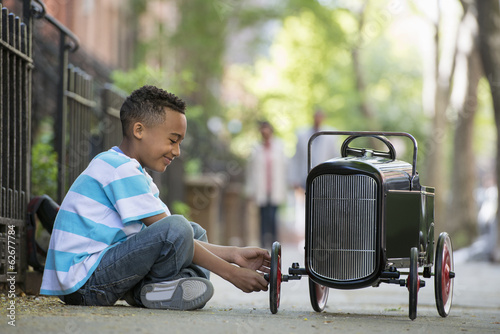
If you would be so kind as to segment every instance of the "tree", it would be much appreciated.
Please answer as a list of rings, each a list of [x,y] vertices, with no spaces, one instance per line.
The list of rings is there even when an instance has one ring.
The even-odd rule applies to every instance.
[[[366,7],[369,1],[370,0],[365,0],[357,11],[358,30],[357,35],[354,39],[354,43],[351,50],[353,67],[355,78],[356,89],[359,96],[359,108],[362,114],[372,125],[373,130],[379,130],[378,120],[375,117],[375,112],[372,105],[367,100],[367,96],[366,81],[362,64],[360,60],[360,54],[363,42],[363,33],[365,26]]]
[[[383,32],[400,13],[388,7],[387,3],[374,1],[368,6],[353,5],[349,8],[321,5],[316,1],[304,1],[294,0],[295,11],[290,10],[272,44],[269,57],[258,60],[254,68],[247,71],[251,77],[240,81],[251,82],[249,89],[258,99],[259,117],[265,117],[273,122],[278,132],[293,150],[294,130],[311,122],[312,111],[319,105],[327,113],[329,125],[341,130],[362,130],[407,131],[422,139],[427,129],[421,124],[428,121],[422,112],[421,91],[421,71],[417,53],[394,44]],[[358,22],[362,16],[363,22]]]
[[[451,97],[451,106],[454,110],[456,119],[454,132],[450,192],[451,201],[448,210],[448,223],[444,225],[450,233],[458,236],[461,243],[469,244],[477,234],[477,209],[475,199],[470,195],[475,193],[477,182],[477,173],[473,148],[474,118],[478,103],[477,93],[479,81],[482,76],[482,69],[478,47],[478,33],[477,10],[475,4],[468,1],[461,1],[464,11],[458,30],[457,50],[455,59],[454,82]]]
[[[475,0],[478,12],[479,34],[479,47],[484,73],[489,83],[493,104],[497,134],[496,140],[497,144],[496,173],[497,185],[500,179],[500,5],[498,1],[488,0]],[[500,228],[497,227],[497,242],[496,250],[492,256],[495,261],[500,261]],[[500,219],[500,210],[497,210],[497,226]],[[498,207],[500,208],[500,196],[498,196]]]
[[[433,49],[434,53],[431,66],[434,72],[433,81],[433,85],[434,89],[431,93],[432,109],[433,114],[432,133],[430,140],[426,142],[426,183],[436,188],[435,205],[435,221],[440,223],[436,225],[441,227],[441,222],[446,223],[446,194],[447,184],[445,175],[446,157],[446,144],[448,136],[448,123],[446,115],[446,111],[448,107],[450,94],[451,81],[453,77],[456,43],[451,45],[447,45],[447,49],[442,46],[440,35],[441,11],[441,1],[436,1],[435,5],[436,15],[434,20],[431,20],[434,27]]]

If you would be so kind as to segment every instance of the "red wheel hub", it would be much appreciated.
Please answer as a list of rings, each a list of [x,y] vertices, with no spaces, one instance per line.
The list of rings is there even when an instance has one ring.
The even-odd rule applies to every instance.
[[[281,267],[281,254],[278,255],[277,276],[277,304],[278,308],[280,304],[280,293],[282,280]]]
[[[444,244],[443,253],[443,264],[441,270],[442,270],[441,274],[442,296],[443,302],[445,305],[448,300],[450,293],[450,289],[451,285],[450,276],[451,261],[450,254],[448,249],[447,244]]]
[[[420,278],[417,278],[417,292],[418,292],[421,286],[421,282]],[[406,281],[406,286],[409,291],[410,289],[410,279],[408,276],[408,279]]]

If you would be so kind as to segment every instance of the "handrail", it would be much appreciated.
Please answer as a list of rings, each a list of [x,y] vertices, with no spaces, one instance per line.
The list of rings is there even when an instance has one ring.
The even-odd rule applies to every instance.
[[[412,181],[414,180],[417,174],[416,171],[417,157],[418,145],[416,140],[411,134],[403,132],[385,132],[363,131],[321,131],[317,132],[311,136],[308,142],[308,173],[312,169],[312,165],[311,150],[313,141],[319,136],[324,135],[347,135],[351,136],[355,135],[364,136],[372,136],[376,135],[383,136],[403,136],[408,138],[412,141],[413,145],[413,152],[412,175]]]
[[[70,38],[72,42],[71,44],[66,44],[66,46],[70,52],[74,52],[78,49],[80,44],[79,39],[74,33],[61,23],[54,17],[47,13],[45,5],[42,0],[32,0],[31,3],[32,9],[35,14],[34,17],[38,19],[44,18],[66,36]]]
[[[32,0],[31,3],[31,10],[33,14],[33,17],[38,18],[36,19],[42,18],[45,16],[46,12],[46,8],[44,3],[40,0]],[[39,7],[36,6],[38,5]]]

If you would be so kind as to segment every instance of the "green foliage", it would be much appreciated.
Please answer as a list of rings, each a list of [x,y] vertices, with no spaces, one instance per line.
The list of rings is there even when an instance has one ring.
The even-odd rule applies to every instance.
[[[144,12],[147,8],[147,0],[129,0],[131,11],[137,15],[139,15]]]
[[[189,173],[213,171],[215,165],[223,160],[246,157],[255,141],[259,138],[255,121],[266,118],[273,123],[277,135],[284,139],[289,155],[293,154],[296,139],[294,131],[311,123],[313,110],[320,106],[327,114],[327,125],[343,130],[377,130],[410,132],[416,137],[424,151],[431,135],[431,116],[422,112],[422,62],[419,51],[411,43],[404,43],[391,31],[393,23],[400,20],[396,7],[400,5],[380,0],[342,2],[325,0],[290,0],[259,7],[233,0],[216,1],[185,0],[176,2],[179,21],[175,30],[168,31],[158,21],[158,35],[144,42],[144,58],[155,59],[158,68],[142,65],[127,73],[115,72],[113,78],[119,87],[129,92],[138,86],[147,83],[159,85],[179,95],[188,102],[188,135],[184,144],[183,159],[187,162]],[[224,54],[231,29],[255,29],[270,21],[274,22],[281,27],[273,37],[267,56],[258,59],[252,64],[232,64],[224,66]],[[362,97],[356,85],[353,57],[354,52],[358,52],[360,65],[366,84]],[[376,122],[366,119],[360,109],[361,96],[375,113]],[[221,88],[239,93],[238,99],[226,100],[220,95]],[[222,128],[214,132],[209,130],[208,123],[214,119],[222,123]],[[237,131],[231,131],[228,126],[232,122],[241,126]],[[136,6],[147,6],[147,1],[134,0]],[[256,46],[262,41],[270,36],[256,36]],[[228,144],[233,155],[226,153]],[[425,156],[419,156],[421,166]]]
[[[57,196],[58,158],[57,153],[54,149],[53,141],[54,137],[53,128],[53,118],[47,117],[42,119],[38,128],[38,133],[34,135],[31,151],[31,196],[37,196],[45,194],[55,199]]]
[[[198,160],[200,166],[199,171],[213,171],[220,160],[227,159],[227,146],[219,137],[219,133],[214,133],[207,128],[210,119],[217,118],[225,122],[225,111],[220,101],[220,84],[222,80],[223,66],[228,20],[238,7],[238,2],[215,2],[195,0],[184,0],[176,3],[179,21],[174,31],[167,29],[164,22],[151,22],[157,26],[157,35],[151,36],[149,40],[142,40],[136,56],[140,61],[138,66],[130,72],[114,72],[112,77],[115,84],[127,92],[147,83],[159,86],[174,93],[185,100],[188,105],[188,135],[183,143],[183,160],[188,161],[192,159]],[[134,0],[134,6],[149,5],[146,1]],[[154,67],[145,63],[157,63]],[[199,168],[192,168],[193,172]]]
[[[183,202],[179,201],[174,201],[172,204],[172,214],[176,214],[184,216],[186,219],[190,220],[189,215],[190,217],[190,209],[189,205]]]
[[[126,72],[122,71],[112,71],[111,78],[115,85],[126,93],[130,93],[134,90],[144,85],[154,85],[173,92],[181,96],[188,94],[194,91],[195,84],[190,71],[186,70],[181,71],[173,77],[168,76],[165,70],[160,69],[156,69],[144,63],[136,67],[136,68]]]
[[[277,34],[271,47],[269,57],[259,59],[254,66],[240,66],[232,71],[238,74],[246,89],[257,98],[257,109],[243,120],[243,124],[256,124],[248,121],[265,118],[272,122],[278,135],[285,140],[289,155],[293,154],[295,142],[295,130],[311,123],[313,110],[319,106],[326,112],[328,125],[341,130],[366,130],[407,131],[419,138],[426,137],[429,119],[422,113],[421,96],[421,70],[417,51],[402,48],[382,32],[392,21],[375,2],[365,9],[364,18],[366,24],[377,29],[359,31],[359,14],[350,9],[323,6],[317,1],[292,0],[281,29]],[[356,86],[352,53],[356,50],[360,55],[360,61],[366,85],[365,98],[374,111],[380,128],[374,128],[372,122],[364,117],[359,108],[360,96]],[[250,136],[257,138],[256,133],[244,127],[242,133],[232,140],[233,151],[248,152],[249,148],[245,144]],[[240,114],[244,114],[245,107],[240,106]]]
[[[187,175],[197,175],[201,174],[201,170],[202,170],[201,166],[201,162],[200,159],[193,158],[188,160],[187,160],[184,166],[184,169]]]
[[[56,198],[57,190],[57,177],[58,173],[57,166],[57,154],[54,150],[52,145],[41,141],[36,143],[32,147],[32,173],[31,171],[32,186],[31,191],[33,196],[36,196],[46,194],[52,198]]]
[[[354,108],[355,97],[353,89],[352,72],[350,65],[350,56],[346,49],[346,41],[344,32],[332,15],[329,25],[323,25],[311,10],[305,9],[296,16],[291,16],[284,19],[283,27],[276,37],[270,51],[270,57],[258,60],[253,69],[249,68],[242,72],[243,82],[247,82],[247,89],[258,98],[258,115],[254,118],[266,118],[273,124],[278,135],[282,136],[289,146],[287,151],[291,152],[295,139],[294,132],[296,128],[310,124],[312,119],[312,113],[317,106],[321,106],[328,114],[329,121],[339,128],[349,121],[342,116],[353,114],[341,111]]]
[[[474,120],[476,129],[474,137],[474,151],[476,155],[478,166],[481,172],[487,174],[493,164],[494,155],[496,152],[496,129],[493,110],[493,104],[490,92],[489,84],[486,78],[482,78],[479,83],[478,92],[478,109]],[[493,176],[491,175],[480,175],[485,178]],[[493,174],[493,170],[488,173]],[[481,180],[483,183],[485,180]]]
[[[189,122],[188,127],[189,139],[186,143],[185,158],[190,159],[200,159],[202,172],[216,171],[221,169],[220,162],[229,159],[227,145],[221,137],[218,129],[210,130],[209,123],[215,119],[225,123],[225,110],[221,102],[220,89],[223,73],[224,54],[226,49],[228,21],[230,17],[238,8],[238,2],[230,1],[217,2],[193,0],[178,1],[178,9],[181,14],[179,25],[170,40],[179,67],[191,73],[194,84],[193,90],[185,95],[189,105],[196,106],[199,112],[195,115],[189,114]]]

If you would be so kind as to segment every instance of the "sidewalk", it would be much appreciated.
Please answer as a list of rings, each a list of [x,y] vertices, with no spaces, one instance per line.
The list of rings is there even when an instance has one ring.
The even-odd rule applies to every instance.
[[[263,332],[296,333],[308,333],[314,330],[341,333],[411,332],[422,333],[454,333],[462,331],[489,333],[500,332],[500,287],[497,282],[500,275],[500,266],[482,262],[478,263],[456,263],[456,274],[453,304],[450,315],[443,319],[438,315],[435,305],[433,279],[426,279],[426,287],[421,289],[418,296],[418,316],[414,322],[408,319],[408,290],[395,285],[382,285],[378,288],[369,288],[357,290],[330,290],[329,300],[325,312],[317,313],[313,311],[309,301],[307,276],[300,280],[282,283],[281,305],[277,314],[273,315],[269,309],[269,294],[265,292],[246,294],[215,275],[211,278],[216,291],[213,298],[204,309],[197,311],[172,311],[145,309],[130,307],[123,302],[113,307],[84,307],[63,305],[57,298],[37,297],[16,297],[16,327],[8,325],[6,296],[0,296],[0,333],[66,333],[70,334],[91,333],[197,333],[259,333]],[[292,262],[298,262],[303,266],[303,254],[296,246],[284,245],[282,249],[283,272],[287,271]]]

